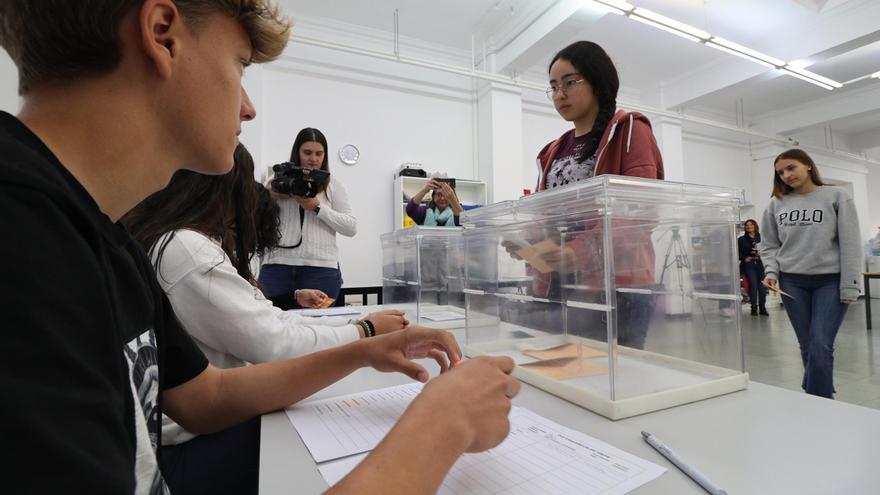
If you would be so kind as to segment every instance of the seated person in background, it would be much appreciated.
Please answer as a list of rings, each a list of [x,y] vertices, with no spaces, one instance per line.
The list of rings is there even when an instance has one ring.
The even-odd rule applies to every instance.
[[[432,177],[421,190],[412,197],[406,207],[406,213],[417,225],[432,226],[460,226],[460,215],[463,209],[452,187],[448,183]],[[429,191],[432,191],[431,200],[428,205],[421,205],[422,200]]]
[[[365,329],[359,324],[342,318],[309,318],[274,307],[256,286],[250,267],[251,258],[272,248],[279,240],[279,208],[264,187],[255,181],[252,156],[240,143],[235,150],[233,170],[225,175],[204,175],[184,170],[177,172],[167,187],[149,197],[123,217],[123,222],[152,259],[159,283],[184,327],[215,367],[229,368],[299,356],[364,338]],[[162,462],[167,480],[176,493],[190,493],[189,487],[197,488],[206,476],[214,480],[218,475],[213,469],[229,469],[224,457],[238,451],[237,463],[246,462],[255,484],[257,475],[259,426],[258,420],[200,439],[164,416],[162,441],[165,447]],[[370,314],[365,318],[378,334],[403,329],[408,323],[401,311],[388,310]],[[327,296],[319,290],[301,289],[296,292],[301,305],[306,306]]]

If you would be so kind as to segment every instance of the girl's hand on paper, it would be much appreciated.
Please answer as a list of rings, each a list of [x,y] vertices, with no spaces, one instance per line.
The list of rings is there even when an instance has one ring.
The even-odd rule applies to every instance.
[[[465,452],[482,452],[499,444],[507,435],[510,429],[508,414],[512,406],[511,399],[519,393],[522,384],[510,375],[515,366],[513,360],[507,357],[493,356],[481,356],[456,365],[454,370],[428,383],[421,394],[411,406],[414,414],[441,414],[444,421],[451,421],[450,434],[462,437]]]
[[[396,331],[358,341],[364,348],[363,356],[367,365],[383,372],[400,372],[418,381],[427,382],[429,378],[427,370],[419,364],[412,361],[414,359],[430,358],[436,360],[443,374],[450,369],[450,364],[460,360],[462,353],[453,335],[449,332],[414,325],[400,331]]]

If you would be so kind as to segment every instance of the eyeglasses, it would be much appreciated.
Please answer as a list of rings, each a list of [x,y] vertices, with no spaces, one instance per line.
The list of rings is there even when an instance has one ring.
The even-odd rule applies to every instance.
[[[586,80],[582,78],[580,79],[571,79],[563,82],[562,86],[552,86],[545,91],[547,98],[552,101],[559,92],[561,92],[567,96],[567,92]]]

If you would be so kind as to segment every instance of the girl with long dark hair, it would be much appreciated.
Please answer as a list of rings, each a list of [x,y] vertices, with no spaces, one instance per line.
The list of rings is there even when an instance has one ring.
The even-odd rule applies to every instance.
[[[612,174],[659,179],[664,177],[662,158],[648,120],[643,114],[618,110],[616,100],[619,88],[619,80],[616,68],[607,53],[597,44],[589,41],[578,41],[564,48],[553,57],[549,67],[549,88],[546,93],[561,117],[575,127],[545,146],[536,157],[539,170],[537,191],[559,187],[604,174]],[[615,251],[615,273],[618,285],[628,287],[648,287],[654,284],[654,253],[649,233],[618,244],[634,247],[624,252],[623,248]],[[618,319],[618,342],[632,347],[643,348],[654,303],[653,294],[617,293]],[[571,251],[583,259],[591,257],[586,235],[571,244]],[[580,319],[583,328],[599,326],[590,324],[591,314]]]
[[[269,252],[260,271],[259,280],[267,295],[283,308],[288,309],[284,297],[301,288],[319,289],[333,299],[337,298],[343,282],[339,265],[336,233],[352,238],[356,234],[357,224],[346,190],[340,181],[331,175],[319,189],[319,193],[313,198],[272,193],[278,199],[281,210],[281,226],[282,238],[278,247]],[[322,132],[314,128],[304,128],[297,134],[291,151],[290,162],[301,167],[329,171],[327,139]]]
[[[773,196],[762,217],[763,249],[767,285],[773,290],[780,289],[791,296],[784,299],[784,307],[797,336],[805,371],[802,388],[809,394],[833,399],[833,345],[849,304],[858,298],[862,250],[857,214],[853,201],[843,189],[825,186],[816,164],[807,153],[799,149],[791,149],[780,154],[774,161]]]
[[[167,295],[177,317],[214,366],[230,368],[300,356],[355,341],[365,336],[362,324],[339,318],[308,318],[274,307],[255,285],[250,263],[253,257],[275,246],[278,241],[278,206],[261,185],[255,181],[253,159],[242,144],[235,149],[233,170],[224,175],[210,176],[184,170],[178,171],[165,189],[150,196],[124,217],[123,222],[153,261],[159,283]],[[235,488],[256,486],[259,426],[259,418],[219,433],[198,437],[165,417],[162,432],[163,450],[162,465],[167,481],[175,493],[199,493],[206,482],[215,487],[218,479],[228,480],[228,493],[246,493]],[[399,330],[408,324],[400,311],[381,311],[365,317],[378,334]],[[298,293],[301,304],[314,297],[314,291],[305,290]]]

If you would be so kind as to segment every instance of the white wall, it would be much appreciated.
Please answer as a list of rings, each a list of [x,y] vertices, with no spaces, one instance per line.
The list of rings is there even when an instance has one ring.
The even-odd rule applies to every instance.
[[[5,50],[0,49],[0,110],[14,114],[18,111],[20,104],[20,100],[17,95],[18,79],[18,71],[8,54]]]
[[[396,198],[392,198],[393,173],[402,162],[420,162],[430,171],[444,171],[454,177],[478,179],[478,129],[474,85],[469,78],[293,43],[279,62],[249,69],[245,84],[257,106],[258,120],[245,124],[242,139],[253,153],[261,171],[271,164],[286,160],[296,131],[305,126],[318,127],[329,137],[331,171],[346,185],[359,222],[359,234],[352,239],[339,237],[341,263],[346,286],[381,285],[381,251],[379,235],[392,229],[392,213]],[[748,205],[741,216],[759,218],[769,198],[771,161],[777,148],[749,147],[742,136],[721,136],[688,127],[683,132],[684,181],[745,188]],[[522,188],[534,189],[537,176],[535,156],[544,145],[572,127],[562,120],[540,92],[524,89],[522,105],[522,139],[515,144],[522,152],[521,171]],[[823,174],[830,179],[851,183],[865,238],[875,235],[880,217],[880,166],[818,154]],[[19,105],[16,70],[5,51],[0,51],[0,109],[15,113]],[[361,160],[356,166],[344,166],[335,155],[340,146],[351,142],[361,150]],[[425,57],[445,61],[440,51]]]
[[[719,186],[742,188],[746,190],[747,202],[751,202],[751,159],[748,148],[740,143],[693,132],[684,132],[683,137],[684,181],[691,183]]]
[[[869,166],[866,186],[869,193],[869,201],[867,216],[866,220],[868,224],[869,234],[876,235],[880,226],[880,165]]]
[[[262,84],[262,108],[258,108],[262,137],[260,154],[263,167],[287,160],[296,134],[302,127],[315,127],[324,132],[328,140],[331,173],[345,185],[358,220],[358,234],[353,238],[337,237],[342,271],[346,286],[381,285],[381,247],[378,236],[393,229],[393,208],[401,198],[392,198],[394,173],[402,162],[420,162],[427,171],[443,171],[456,178],[474,178],[473,141],[473,105],[468,80],[462,78],[460,90],[436,88],[397,76],[390,76],[379,63],[375,71],[353,72],[338,55],[332,58],[348,68],[290,58],[266,67]],[[356,145],[361,153],[360,162],[353,166],[342,164],[337,157],[338,148],[347,143]],[[423,70],[424,75],[431,76],[430,71]]]

